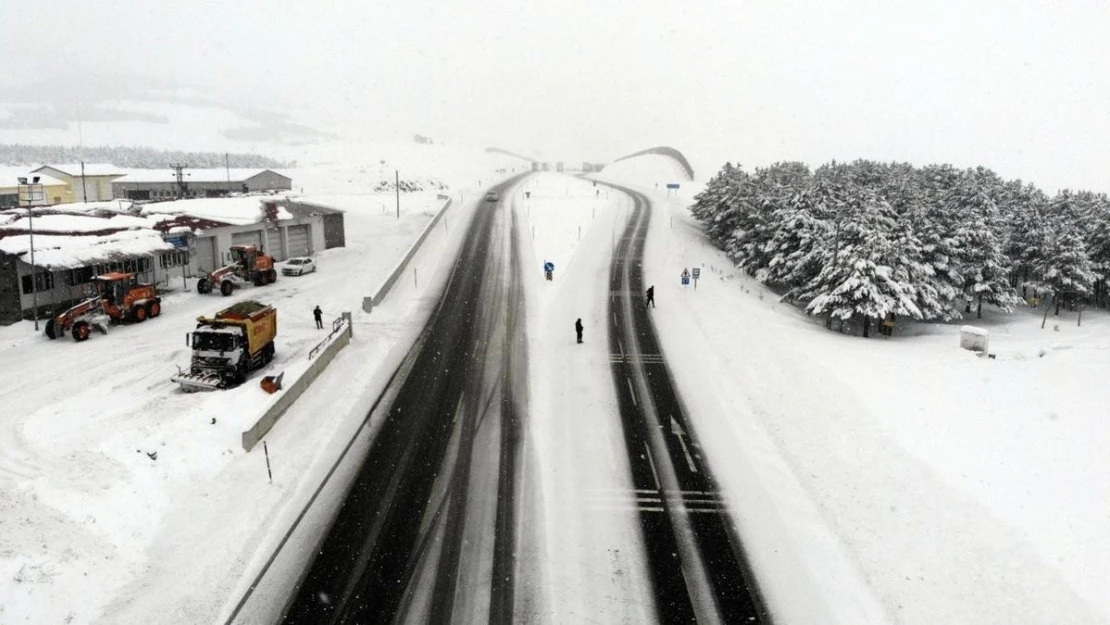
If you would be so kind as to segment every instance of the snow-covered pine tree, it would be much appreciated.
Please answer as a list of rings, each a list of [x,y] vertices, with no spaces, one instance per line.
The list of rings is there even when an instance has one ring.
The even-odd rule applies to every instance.
[[[1081,207],[1074,194],[1065,190],[1054,196],[1048,206],[1049,224],[1045,241],[1043,257],[1032,265],[1039,285],[1054,294],[1055,314],[1059,314],[1061,303],[1065,300],[1070,300],[1090,294],[1096,276],[1093,264],[1089,258],[1079,222]]]
[[[1018,180],[1006,183],[1003,188],[999,190],[995,200],[1000,210],[1004,224],[1005,239],[1003,248],[1011,269],[1013,286],[1021,288],[1023,298],[1029,296],[1027,284],[1032,278],[1031,273],[1033,265],[1043,257],[1047,226],[1046,215],[1048,200],[1047,196],[1031,184],[1027,185]]]
[[[1002,251],[1001,229],[997,206],[989,195],[1002,182],[993,173],[981,168],[962,172],[956,184],[945,199],[946,211],[960,216],[957,222],[955,233],[957,256],[956,261],[962,294],[967,303],[967,313],[975,303],[977,318],[981,318],[983,301],[995,305],[1007,312],[1019,301],[1008,279],[1008,261]]]
[[[1110,199],[1104,193],[1092,196],[1090,203],[1090,211],[1086,220],[1085,236],[1088,254],[1097,275],[1097,279],[1093,289],[1096,306],[1102,306],[1106,298],[1107,290],[1107,282],[1110,277]]]
[[[787,204],[776,211],[772,221],[779,225],[764,249],[770,258],[767,268],[758,276],[764,282],[791,290],[801,287],[814,278],[831,259],[834,237],[834,218],[843,208],[846,203],[844,191],[841,187],[841,181],[830,175],[830,169],[822,167],[807,182],[806,186],[793,195]],[[789,290],[784,299],[790,299]]]
[[[735,228],[736,215],[735,196],[738,189],[750,178],[741,168],[735,167],[730,163],[726,163],[720,172],[709,181],[703,191],[696,195],[690,210],[697,219],[705,224],[706,232],[712,241],[722,246],[726,240],[730,238]]]
[[[935,292],[937,300],[944,303],[943,319],[960,318],[960,312],[953,302],[959,295],[962,282],[958,269],[959,240],[956,236],[957,223],[960,216],[957,212],[949,212],[945,201],[959,182],[960,171],[948,165],[931,165],[920,169],[918,175],[921,192],[919,201],[908,213],[913,230],[921,243],[921,260],[931,266],[932,272],[928,280],[929,289]]]
[[[917,296],[913,285],[900,280],[894,266],[897,256],[891,236],[895,222],[892,209],[872,194],[860,193],[850,201],[841,214],[839,245],[834,251],[833,259],[806,287],[796,290],[796,300],[808,301],[806,312],[843,320],[850,320],[857,317],[863,321],[863,336],[868,337],[872,321],[881,320],[889,314],[918,318],[922,315],[915,302]]]

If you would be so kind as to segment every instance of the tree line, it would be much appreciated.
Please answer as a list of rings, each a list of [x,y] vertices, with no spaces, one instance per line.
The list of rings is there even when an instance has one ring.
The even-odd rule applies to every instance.
[[[154,168],[167,169],[176,163],[187,163],[190,168],[225,168],[225,154],[212,152],[190,152],[178,150],[161,150],[144,147],[110,146],[97,146],[87,147],[52,145],[0,144],[0,164],[23,166],[47,164],[65,164],[83,161],[87,163],[108,163],[119,167],[141,169]],[[226,155],[226,165],[232,168],[289,168],[297,166],[295,162],[283,162],[261,155],[245,153],[231,153]]]
[[[1105,304],[1110,273],[1110,200],[1105,194],[1064,190],[1052,196],[1021,180],[1007,181],[985,167],[962,169],[949,165],[915,166],[859,160],[851,163],[827,163],[812,171],[802,162],[782,162],[749,172],[727,163],[696,197],[691,210],[713,240],[736,265],[782,294],[782,299],[800,305],[809,314],[825,316],[829,328],[835,318],[843,324],[861,324],[866,337],[873,322],[901,317],[922,320],[952,320],[974,311],[980,318],[984,303],[1009,312],[1025,297],[1033,303],[1048,295],[1058,315],[1061,305]]]

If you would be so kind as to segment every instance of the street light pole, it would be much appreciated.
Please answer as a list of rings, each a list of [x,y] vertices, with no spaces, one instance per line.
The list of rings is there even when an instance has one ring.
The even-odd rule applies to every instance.
[[[43,185],[39,183],[40,177],[35,175],[29,184],[25,176],[19,178],[19,198],[25,203],[28,214],[28,220],[31,269],[31,284],[33,309],[32,314],[35,332],[39,331],[38,318],[37,295],[38,288],[37,279],[37,270],[34,255],[33,220],[33,207],[36,202],[41,202],[43,198]]]

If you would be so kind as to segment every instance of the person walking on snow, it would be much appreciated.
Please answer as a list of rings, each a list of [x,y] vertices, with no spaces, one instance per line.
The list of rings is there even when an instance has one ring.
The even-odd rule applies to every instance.
[[[583,325],[580,318],[578,318],[575,323],[575,327],[577,338],[577,343],[583,343]]]
[[[646,294],[647,297],[646,304],[654,308],[655,307],[654,296],[654,286],[652,285],[647,289]]]
[[[318,304],[313,310],[313,314],[315,321],[317,329],[323,329],[323,325],[322,320],[323,313]]]

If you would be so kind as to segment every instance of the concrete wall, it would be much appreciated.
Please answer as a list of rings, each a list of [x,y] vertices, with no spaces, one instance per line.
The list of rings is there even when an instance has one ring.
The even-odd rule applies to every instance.
[[[256,422],[252,427],[242,433],[242,444],[244,449],[249,452],[256,446],[294,402],[308,389],[316,378],[323,372],[338,353],[349,344],[352,334],[350,313],[344,313],[344,326],[330,344],[319,353],[302,376],[278,392],[277,400]]]
[[[391,273],[387,277],[377,291],[368,297],[364,298],[363,307],[364,312],[370,312],[372,306],[380,304],[421,246],[429,234],[452,204],[452,200],[448,199],[444,205],[436,214]]]

